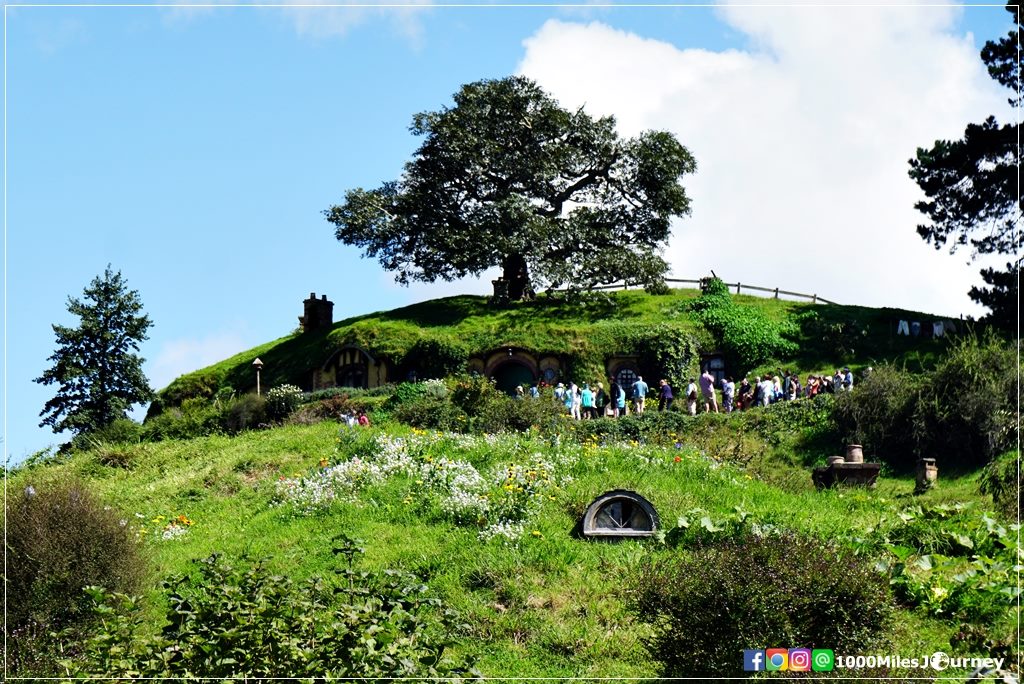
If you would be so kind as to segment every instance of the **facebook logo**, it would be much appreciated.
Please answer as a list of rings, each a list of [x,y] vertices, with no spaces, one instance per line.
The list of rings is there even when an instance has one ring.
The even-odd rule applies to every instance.
[[[763,650],[743,650],[744,662],[744,671],[761,671],[765,670],[764,652]]]

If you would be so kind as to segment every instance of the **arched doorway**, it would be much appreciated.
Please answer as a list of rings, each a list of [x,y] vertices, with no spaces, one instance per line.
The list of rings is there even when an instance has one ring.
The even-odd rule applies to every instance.
[[[511,395],[515,395],[515,389],[517,385],[522,385],[524,390],[533,384],[535,379],[533,373],[529,367],[513,359],[503,363],[494,369],[492,376],[498,389]]]

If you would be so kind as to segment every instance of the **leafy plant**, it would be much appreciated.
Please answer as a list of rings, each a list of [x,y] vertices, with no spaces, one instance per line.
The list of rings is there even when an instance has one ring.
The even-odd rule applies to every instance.
[[[797,345],[789,339],[798,329],[791,323],[784,324],[771,319],[759,308],[735,303],[723,281],[716,278],[709,281],[700,297],[691,304],[691,311],[718,340],[730,366],[740,374],[769,361],[791,355],[797,351]]]
[[[134,591],[146,568],[134,535],[121,513],[100,501],[82,482],[75,479],[61,478],[35,483],[18,492],[11,491],[6,501],[6,593],[6,625],[11,641],[12,668],[25,672],[38,665],[42,674],[56,674],[47,671],[53,661],[38,657],[55,647],[46,636],[65,627],[71,630],[65,648],[72,649],[78,640],[78,630],[88,616],[87,599],[82,588],[93,584],[117,591]]]
[[[340,580],[332,581],[316,577],[299,586],[286,576],[273,575],[263,562],[235,567],[216,554],[198,562],[194,574],[177,576],[163,584],[169,603],[162,632],[154,636],[142,633],[142,609],[139,600],[94,587],[89,590],[98,623],[95,635],[87,642],[83,659],[63,661],[71,676],[100,675],[107,677],[319,677],[342,678],[454,677],[474,675],[469,661],[444,656],[459,626],[455,614],[427,593],[427,587],[408,574],[391,570],[380,573],[359,572],[354,569],[354,556],[362,551],[357,541],[343,536],[334,539],[333,552],[346,561],[335,570]]]
[[[266,395],[266,409],[268,418],[277,421],[284,420],[302,404],[303,396],[301,389],[296,386],[288,384],[283,384],[270,389]]]
[[[645,645],[651,656],[662,665],[664,677],[742,675],[742,645],[784,644],[830,648],[844,652],[858,652],[883,639],[892,607],[886,582],[866,562],[838,547],[790,532],[761,536],[748,535],[700,547],[687,554],[674,554],[644,563],[630,582],[629,600],[631,609],[654,630]]]

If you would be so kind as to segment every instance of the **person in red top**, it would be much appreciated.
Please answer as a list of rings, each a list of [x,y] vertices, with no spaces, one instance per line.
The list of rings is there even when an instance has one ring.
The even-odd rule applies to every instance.
[[[360,411],[358,417],[358,425],[366,427],[370,425],[369,419],[364,411]]]

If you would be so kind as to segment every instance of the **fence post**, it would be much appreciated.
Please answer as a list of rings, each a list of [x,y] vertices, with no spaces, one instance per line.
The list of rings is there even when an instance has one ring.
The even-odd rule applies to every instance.
[[[736,294],[738,295],[740,294],[741,284],[740,282],[737,282],[736,289]]]
[[[815,294],[813,295],[812,296],[812,301],[815,305],[817,302],[817,295]]]
[[[779,298],[779,288],[777,287],[774,292],[774,298],[777,299]]]

